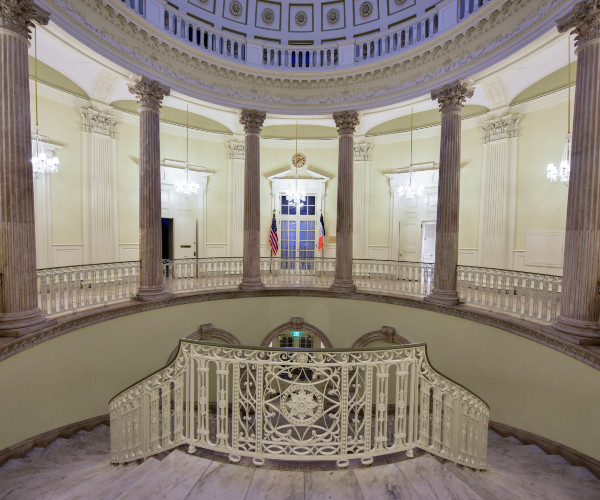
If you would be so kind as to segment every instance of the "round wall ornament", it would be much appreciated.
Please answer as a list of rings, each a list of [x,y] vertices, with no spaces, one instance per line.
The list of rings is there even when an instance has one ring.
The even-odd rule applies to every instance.
[[[272,24],[274,21],[275,16],[274,12],[271,8],[267,8],[263,10],[262,15],[262,19],[265,24]]]
[[[292,165],[297,168],[303,168],[306,164],[306,156],[302,153],[297,153],[292,156]]]
[[[232,15],[236,16],[240,16],[242,13],[243,8],[241,3],[237,0],[235,0],[230,3],[230,11]]]
[[[327,12],[327,19],[330,25],[336,25],[340,18],[339,12],[337,9],[333,8]]]
[[[295,16],[295,20],[297,25],[302,26],[304,26],[307,22],[308,17],[305,11],[298,11]]]
[[[360,6],[359,11],[361,16],[367,18],[365,17],[369,17],[372,13],[373,11],[373,7],[371,3],[372,2],[365,1]]]

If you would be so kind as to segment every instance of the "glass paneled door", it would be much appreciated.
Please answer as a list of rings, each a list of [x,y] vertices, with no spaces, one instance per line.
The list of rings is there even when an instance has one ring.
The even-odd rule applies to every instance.
[[[316,233],[317,223],[315,202],[317,196],[307,195],[306,202],[297,207],[289,204],[286,196],[281,196],[281,269],[306,271],[314,269],[314,263],[316,243]]]

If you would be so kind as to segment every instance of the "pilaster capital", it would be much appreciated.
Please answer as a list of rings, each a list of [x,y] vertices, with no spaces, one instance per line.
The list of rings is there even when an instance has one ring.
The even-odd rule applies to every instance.
[[[131,76],[128,85],[129,92],[136,96],[140,109],[145,108],[158,111],[160,108],[164,97],[170,95],[170,88],[161,84],[157,81],[149,79],[145,76]]]
[[[246,133],[260,134],[263,124],[266,118],[266,112],[263,112],[255,110],[247,110],[243,109],[240,116],[240,124],[242,124]]]
[[[438,100],[439,106],[442,113],[461,111],[467,98],[473,97],[474,89],[470,81],[457,80],[431,92],[431,96],[432,100]]]
[[[518,132],[518,124],[520,119],[520,115],[514,114],[508,114],[485,122],[482,128],[483,134],[483,140],[484,144],[498,140],[513,138],[517,136]]]
[[[245,159],[245,142],[241,141],[235,141],[233,140],[226,143],[226,147],[229,159]]]
[[[343,111],[341,112],[333,112],[333,118],[337,127],[339,135],[353,135],[355,131],[355,128],[359,123],[358,111]]]
[[[90,133],[96,133],[114,138],[116,138],[116,131],[118,124],[117,118],[112,115],[91,108],[85,108],[81,110],[82,120],[82,131]]]
[[[372,147],[371,143],[365,141],[360,143],[354,144],[354,161],[370,161],[370,154]]]
[[[49,21],[49,14],[34,4],[34,0],[0,0],[0,28],[15,32],[28,40],[31,36],[31,28],[34,27],[34,21],[41,25],[46,25]]]
[[[573,9],[570,13],[556,21],[558,31],[562,33],[572,28],[576,36],[576,45],[578,48],[589,41],[600,38],[600,0],[585,0],[574,5]]]

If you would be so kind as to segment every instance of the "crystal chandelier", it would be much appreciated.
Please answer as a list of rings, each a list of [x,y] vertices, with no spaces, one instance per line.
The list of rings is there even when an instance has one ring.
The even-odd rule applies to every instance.
[[[35,116],[36,120],[35,131],[32,138],[32,165],[34,176],[37,179],[41,175],[45,175],[54,173],[58,171],[59,159],[55,156],[50,157],[46,154],[42,138],[40,132],[38,113],[38,87],[37,64],[37,28],[34,31],[34,45],[35,83]]]
[[[420,184],[416,185],[413,185],[413,116],[413,109],[411,105],[410,139],[410,152],[409,175],[408,185],[399,186],[397,192],[400,197],[406,197],[406,199],[413,199],[422,195],[424,191],[424,186]]]
[[[189,105],[186,105],[186,151],[185,174],[185,182],[179,182],[175,184],[176,192],[182,194],[186,196],[194,195],[198,194],[200,187],[198,183],[192,182],[189,181]]]
[[[296,151],[292,158],[292,164],[295,168],[295,190],[288,190],[285,195],[288,202],[288,205],[297,207],[306,203],[306,192],[298,189],[298,167],[302,168],[306,162],[306,157],[302,153],[298,154],[298,125],[296,121]]]
[[[568,186],[570,173],[571,142],[571,135],[569,132],[566,136],[565,143],[563,150],[561,162],[558,168],[552,163],[547,164],[547,178],[554,182],[559,181]]]
[[[186,196],[198,194],[200,187],[198,183],[192,182],[189,181],[189,165],[186,161],[185,174],[185,182],[179,182],[175,184],[176,192],[182,194]]]
[[[570,172],[571,147],[572,141],[570,123],[571,118],[570,101],[571,74],[570,69],[571,60],[570,57],[570,37],[568,37],[569,44],[568,45],[568,85],[567,89],[568,95],[568,112],[567,117],[568,133],[566,134],[565,143],[562,154],[561,162],[558,169],[553,162],[547,165],[547,179],[554,182],[561,182],[568,187],[569,182]]]

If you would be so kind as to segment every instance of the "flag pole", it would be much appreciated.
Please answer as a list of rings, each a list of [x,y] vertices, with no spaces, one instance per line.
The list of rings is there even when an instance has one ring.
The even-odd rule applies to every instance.
[[[273,251],[271,243],[270,245],[270,262],[269,273],[269,277],[272,277],[272,263]],[[273,209],[273,216],[275,215],[276,211],[277,210]]]
[[[323,244],[321,249],[322,269],[322,278],[326,278],[325,266],[324,255],[325,242],[325,238],[323,235]],[[323,216],[323,213],[321,209],[320,216],[319,225],[321,225],[321,220]]]

